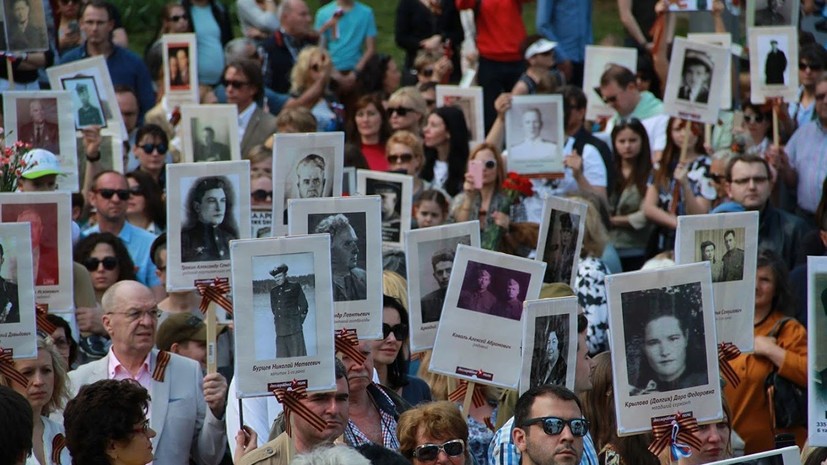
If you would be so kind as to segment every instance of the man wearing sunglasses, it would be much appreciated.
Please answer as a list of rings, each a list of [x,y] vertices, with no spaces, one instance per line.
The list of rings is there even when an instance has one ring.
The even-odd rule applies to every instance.
[[[238,107],[238,118],[241,153],[245,157],[254,146],[262,144],[276,132],[276,117],[262,110],[256,103],[262,99],[264,93],[261,66],[259,62],[249,59],[240,59],[230,63],[224,68],[223,77],[223,83],[225,87],[227,103],[234,104]]]
[[[613,108],[617,113],[609,122],[605,130],[608,135],[612,129],[621,119],[637,118],[645,126],[650,142],[650,146],[653,153],[663,151],[666,144],[667,125],[669,117],[664,113],[662,101],[656,98],[651,92],[637,90],[637,78],[634,72],[620,65],[609,65],[601,76],[599,90],[599,94],[607,105]]]
[[[583,437],[588,434],[589,426],[588,422],[583,416],[579,398],[573,392],[562,386],[548,384],[533,387],[519,398],[515,409],[513,439],[522,456],[521,465],[574,465],[580,463],[584,450]]]

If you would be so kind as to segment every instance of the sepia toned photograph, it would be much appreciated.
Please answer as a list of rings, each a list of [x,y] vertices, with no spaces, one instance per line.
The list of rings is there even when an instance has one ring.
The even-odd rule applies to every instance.
[[[188,33],[186,34],[162,34],[161,39],[162,47],[164,96],[169,107],[200,104],[197,68],[196,38],[194,34]]]
[[[6,42],[7,46],[6,50],[14,52],[44,51],[49,49],[49,41],[47,33],[46,21],[42,2],[35,0],[3,0]]]
[[[489,315],[494,315],[519,321],[522,315],[525,293],[531,278],[531,273],[485,264],[473,261],[468,261],[462,281],[457,307]]]
[[[754,0],[745,3],[746,13],[746,28],[770,26],[791,26],[798,27],[799,23],[799,8],[800,2],[797,0]]]
[[[546,299],[527,301],[525,305],[523,324],[523,371],[520,384],[520,392],[523,393],[533,387],[545,384],[553,384],[574,389],[574,383],[577,348],[577,315],[579,308],[577,297],[567,297],[563,298]]]
[[[565,143],[564,132],[563,104],[561,95],[517,96],[512,98],[512,106],[506,113],[506,131],[505,135],[509,170],[522,174],[537,174],[560,173],[564,171],[562,150]]]
[[[436,103],[437,107],[450,106],[454,106],[460,109],[463,113],[469,132],[469,146],[473,147],[483,142],[485,138],[485,134],[483,116],[483,103],[482,88],[477,86],[466,87],[449,85],[436,85]]]

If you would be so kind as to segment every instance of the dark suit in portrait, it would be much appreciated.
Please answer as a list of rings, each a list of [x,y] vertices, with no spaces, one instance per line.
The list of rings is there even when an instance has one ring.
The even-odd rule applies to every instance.
[[[691,96],[691,89],[687,86],[682,86],[679,90],[678,99],[680,99],[697,102],[698,103],[708,103],[709,93],[708,87],[701,89],[693,100]]]
[[[18,140],[31,144],[33,148],[41,148],[49,151],[55,154],[59,154],[59,130],[56,124],[44,121],[39,127],[33,122],[22,125],[19,132]]]
[[[17,285],[2,278],[0,278],[0,324],[7,323],[19,323],[20,319],[19,311],[18,290]]]
[[[194,156],[196,161],[229,161],[231,157],[230,147],[225,144],[215,142],[209,143],[211,144],[202,143],[196,144]]]
[[[365,300],[367,297],[367,275],[365,270],[357,267],[351,269],[344,277],[342,283],[334,282],[334,302],[358,300]]]
[[[187,228],[181,230],[181,250],[182,262],[225,260],[230,259],[229,248],[229,241],[238,238],[232,231],[225,229],[220,225],[216,226],[206,224],[198,222],[195,226]]]
[[[80,126],[88,126],[95,125],[102,126],[104,122],[102,112],[97,108],[90,104],[84,104],[78,111],[78,122]]]
[[[431,292],[421,299],[422,324],[439,321],[445,298],[447,291],[447,287]]]
[[[44,43],[46,36],[45,32],[41,28],[34,26],[30,20],[23,30],[19,24],[13,21],[10,22],[9,39],[9,47],[12,51],[35,50],[39,50],[48,48],[46,43]]]
[[[744,250],[739,248],[735,248],[728,251],[723,257],[723,269],[722,273],[723,277],[723,281],[737,281],[743,279],[744,254]]]
[[[464,291],[461,292],[459,300],[459,306],[471,310],[487,314],[493,314],[498,302],[495,296],[491,292],[486,289]]]
[[[303,324],[308,313],[308,304],[302,286],[298,283],[289,281],[286,276],[287,267],[283,265],[271,271],[277,283],[270,291],[270,303],[273,314],[276,333],[276,358],[306,356],[307,352],[303,332]]]
[[[784,52],[778,49],[768,52],[765,64],[765,82],[767,85],[778,84],[782,85],[785,84],[784,75],[788,63],[787,58]]]

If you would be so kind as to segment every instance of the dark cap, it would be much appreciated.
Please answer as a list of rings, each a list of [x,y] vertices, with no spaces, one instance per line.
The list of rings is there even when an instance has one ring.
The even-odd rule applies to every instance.
[[[400,191],[400,185],[395,183],[379,182],[372,185],[374,193],[376,194],[393,193],[398,195]]]
[[[271,276],[276,276],[280,274],[285,273],[288,271],[288,267],[286,264],[282,264],[270,271]]]
[[[206,325],[202,319],[195,315],[190,313],[175,313],[168,316],[158,329],[156,337],[156,344],[159,350],[169,351],[173,344],[189,340],[201,342],[206,342],[207,337],[206,330]],[[219,326],[217,332],[220,333],[225,327]]]

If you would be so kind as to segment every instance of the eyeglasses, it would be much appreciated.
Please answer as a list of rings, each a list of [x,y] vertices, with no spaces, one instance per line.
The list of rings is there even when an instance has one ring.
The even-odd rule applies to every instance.
[[[266,191],[262,189],[258,189],[250,193],[253,200],[260,201],[264,201],[268,199],[268,198],[272,198],[273,191]]]
[[[407,339],[408,333],[408,326],[402,323],[393,326],[383,323],[383,339],[387,339],[392,332],[395,338],[399,341],[403,341]]]
[[[186,20],[188,19],[186,15],[174,15],[169,17],[168,16],[168,21],[173,22],[177,22],[181,20]]]
[[[827,93],[819,93],[815,94],[815,96],[816,101],[818,101],[823,102],[827,96]]]
[[[248,82],[236,80],[230,80],[224,79],[222,82],[224,86],[228,88],[231,87],[238,89],[240,89],[250,84]]]
[[[412,161],[413,157],[413,153],[404,153],[402,154],[391,154],[387,155],[387,159],[389,163],[393,164],[404,163],[408,163]]]
[[[406,116],[408,112],[414,112],[415,110],[411,108],[403,107],[399,106],[401,107],[391,107],[387,110],[389,115],[395,113],[402,117]]]
[[[488,160],[484,163],[484,167],[487,169],[492,169],[496,168],[497,164],[496,161],[492,160]]]
[[[144,192],[142,188],[139,186],[134,186],[129,189],[130,195],[133,196],[144,196]]]
[[[138,147],[146,153],[149,154],[153,153],[156,149],[158,153],[162,155],[166,154],[168,150],[167,146],[163,144],[151,144],[147,143],[147,144],[138,145]]]
[[[754,177],[749,177],[734,179],[733,178],[731,182],[736,185],[742,186],[747,184],[751,181],[757,185],[765,183],[769,180],[768,176],[752,176]]]
[[[617,102],[617,95],[612,95],[614,96],[602,97],[605,104],[610,105]]]
[[[147,316],[152,320],[156,320],[162,315],[162,311],[156,308],[152,310],[143,311],[135,310],[127,312],[109,312],[106,314],[116,314],[125,316],[129,321],[135,321],[141,319],[145,316]]]
[[[809,63],[803,62],[799,62],[798,67],[799,70],[803,71],[808,68],[813,71],[821,71],[823,67],[819,64]]]
[[[760,114],[755,114],[757,115],[744,115],[744,121],[747,123],[760,123],[764,121],[764,116]]]
[[[589,422],[583,418],[563,419],[558,417],[548,416],[529,419],[523,422],[522,426],[525,427],[541,422],[543,431],[548,435],[552,436],[561,434],[565,426],[568,425],[572,434],[577,437],[583,437],[589,432]]]
[[[137,428],[132,429],[133,433],[139,433],[148,434],[150,428],[149,425],[149,420],[144,419],[141,423],[141,425]]]
[[[448,441],[440,445],[436,444],[425,444],[417,446],[414,450],[412,456],[422,461],[432,461],[436,460],[440,451],[444,452],[447,456],[452,457],[460,456],[464,453],[465,447],[464,441],[460,439],[457,439]]]
[[[112,199],[116,195],[121,200],[125,201],[129,199],[131,194],[129,190],[123,189],[105,189],[95,189],[94,192],[100,194],[104,199],[108,200]]]
[[[100,264],[103,264],[104,269],[110,271],[114,270],[118,265],[118,261],[116,257],[112,256],[108,256],[101,259],[90,257],[84,260],[84,265],[88,271],[93,272],[98,269]]]

